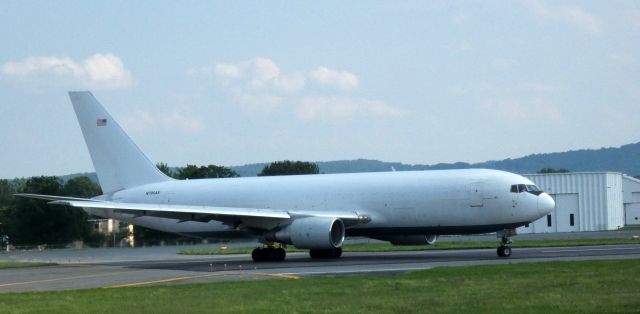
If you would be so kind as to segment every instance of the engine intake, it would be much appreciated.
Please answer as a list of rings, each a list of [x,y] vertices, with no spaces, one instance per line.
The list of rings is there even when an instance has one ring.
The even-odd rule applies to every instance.
[[[267,233],[264,238],[269,241],[290,244],[300,249],[331,249],[341,247],[345,237],[345,228],[343,222],[339,218],[323,217],[309,217],[296,219],[290,224],[274,232]]]

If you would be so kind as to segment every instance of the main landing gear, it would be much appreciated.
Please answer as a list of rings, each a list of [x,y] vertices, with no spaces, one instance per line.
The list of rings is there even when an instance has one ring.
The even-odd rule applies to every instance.
[[[272,245],[265,245],[259,248],[255,248],[252,252],[252,258],[254,262],[279,262],[284,261],[286,255],[286,251],[283,244],[276,243]],[[312,259],[332,259],[341,257],[342,253],[342,248],[335,248],[331,249],[310,249],[309,254]]]
[[[511,236],[515,235],[516,234],[515,229],[506,229],[497,232],[497,237],[500,238],[501,243],[500,247],[498,247],[497,251],[497,255],[501,257],[508,257],[512,254],[512,249],[507,245],[512,243]]]
[[[266,245],[261,248],[255,248],[252,252],[252,258],[254,262],[279,262],[284,261],[286,256],[286,252],[282,245],[276,245]]]

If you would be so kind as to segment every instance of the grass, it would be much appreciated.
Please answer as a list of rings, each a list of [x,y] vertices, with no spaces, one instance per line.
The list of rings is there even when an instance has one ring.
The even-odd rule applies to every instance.
[[[342,249],[346,252],[379,252],[402,251],[435,250],[458,249],[472,249],[497,248],[499,242],[497,241],[470,241],[438,242],[433,245],[405,246],[395,246],[388,243],[371,243],[345,244]],[[603,238],[599,239],[575,239],[553,240],[516,240],[511,246],[515,248],[536,247],[553,247],[576,246],[601,245],[628,244],[640,244],[640,239],[618,238]],[[177,251],[177,254],[194,255],[236,254],[249,254],[253,248],[230,248],[226,249],[211,248],[207,249],[190,249]],[[307,251],[289,247],[286,252],[302,252]]]
[[[28,262],[8,261],[0,261],[0,269],[16,268],[33,267],[46,266],[50,265],[54,265],[55,264],[46,263]]]
[[[515,264],[441,268],[397,275],[318,277],[312,277],[295,280],[269,280],[224,282],[216,283],[45,292],[11,293],[0,294],[0,311],[10,313],[115,313],[123,311],[138,313],[194,313],[207,312],[252,313],[370,313],[562,313],[615,313],[640,312],[640,275],[640,263],[636,260],[614,260],[608,261],[553,262],[530,264]]]
[[[640,230],[640,225],[631,225],[629,226],[625,226],[618,229],[615,231],[629,231]]]

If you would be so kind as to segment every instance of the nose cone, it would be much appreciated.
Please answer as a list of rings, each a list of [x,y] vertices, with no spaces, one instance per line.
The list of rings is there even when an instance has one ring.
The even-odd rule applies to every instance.
[[[538,200],[538,205],[537,203],[538,210],[541,215],[546,215],[550,212],[555,208],[555,202],[551,196],[544,192],[539,195]]]

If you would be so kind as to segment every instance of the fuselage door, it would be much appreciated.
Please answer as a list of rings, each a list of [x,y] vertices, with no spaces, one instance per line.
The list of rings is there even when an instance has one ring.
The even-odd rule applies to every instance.
[[[481,207],[484,205],[483,202],[483,186],[482,182],[476,181],[478,182],[473,182],[467,185],[467,191],[469,199],[469,203],[470,207]]]

